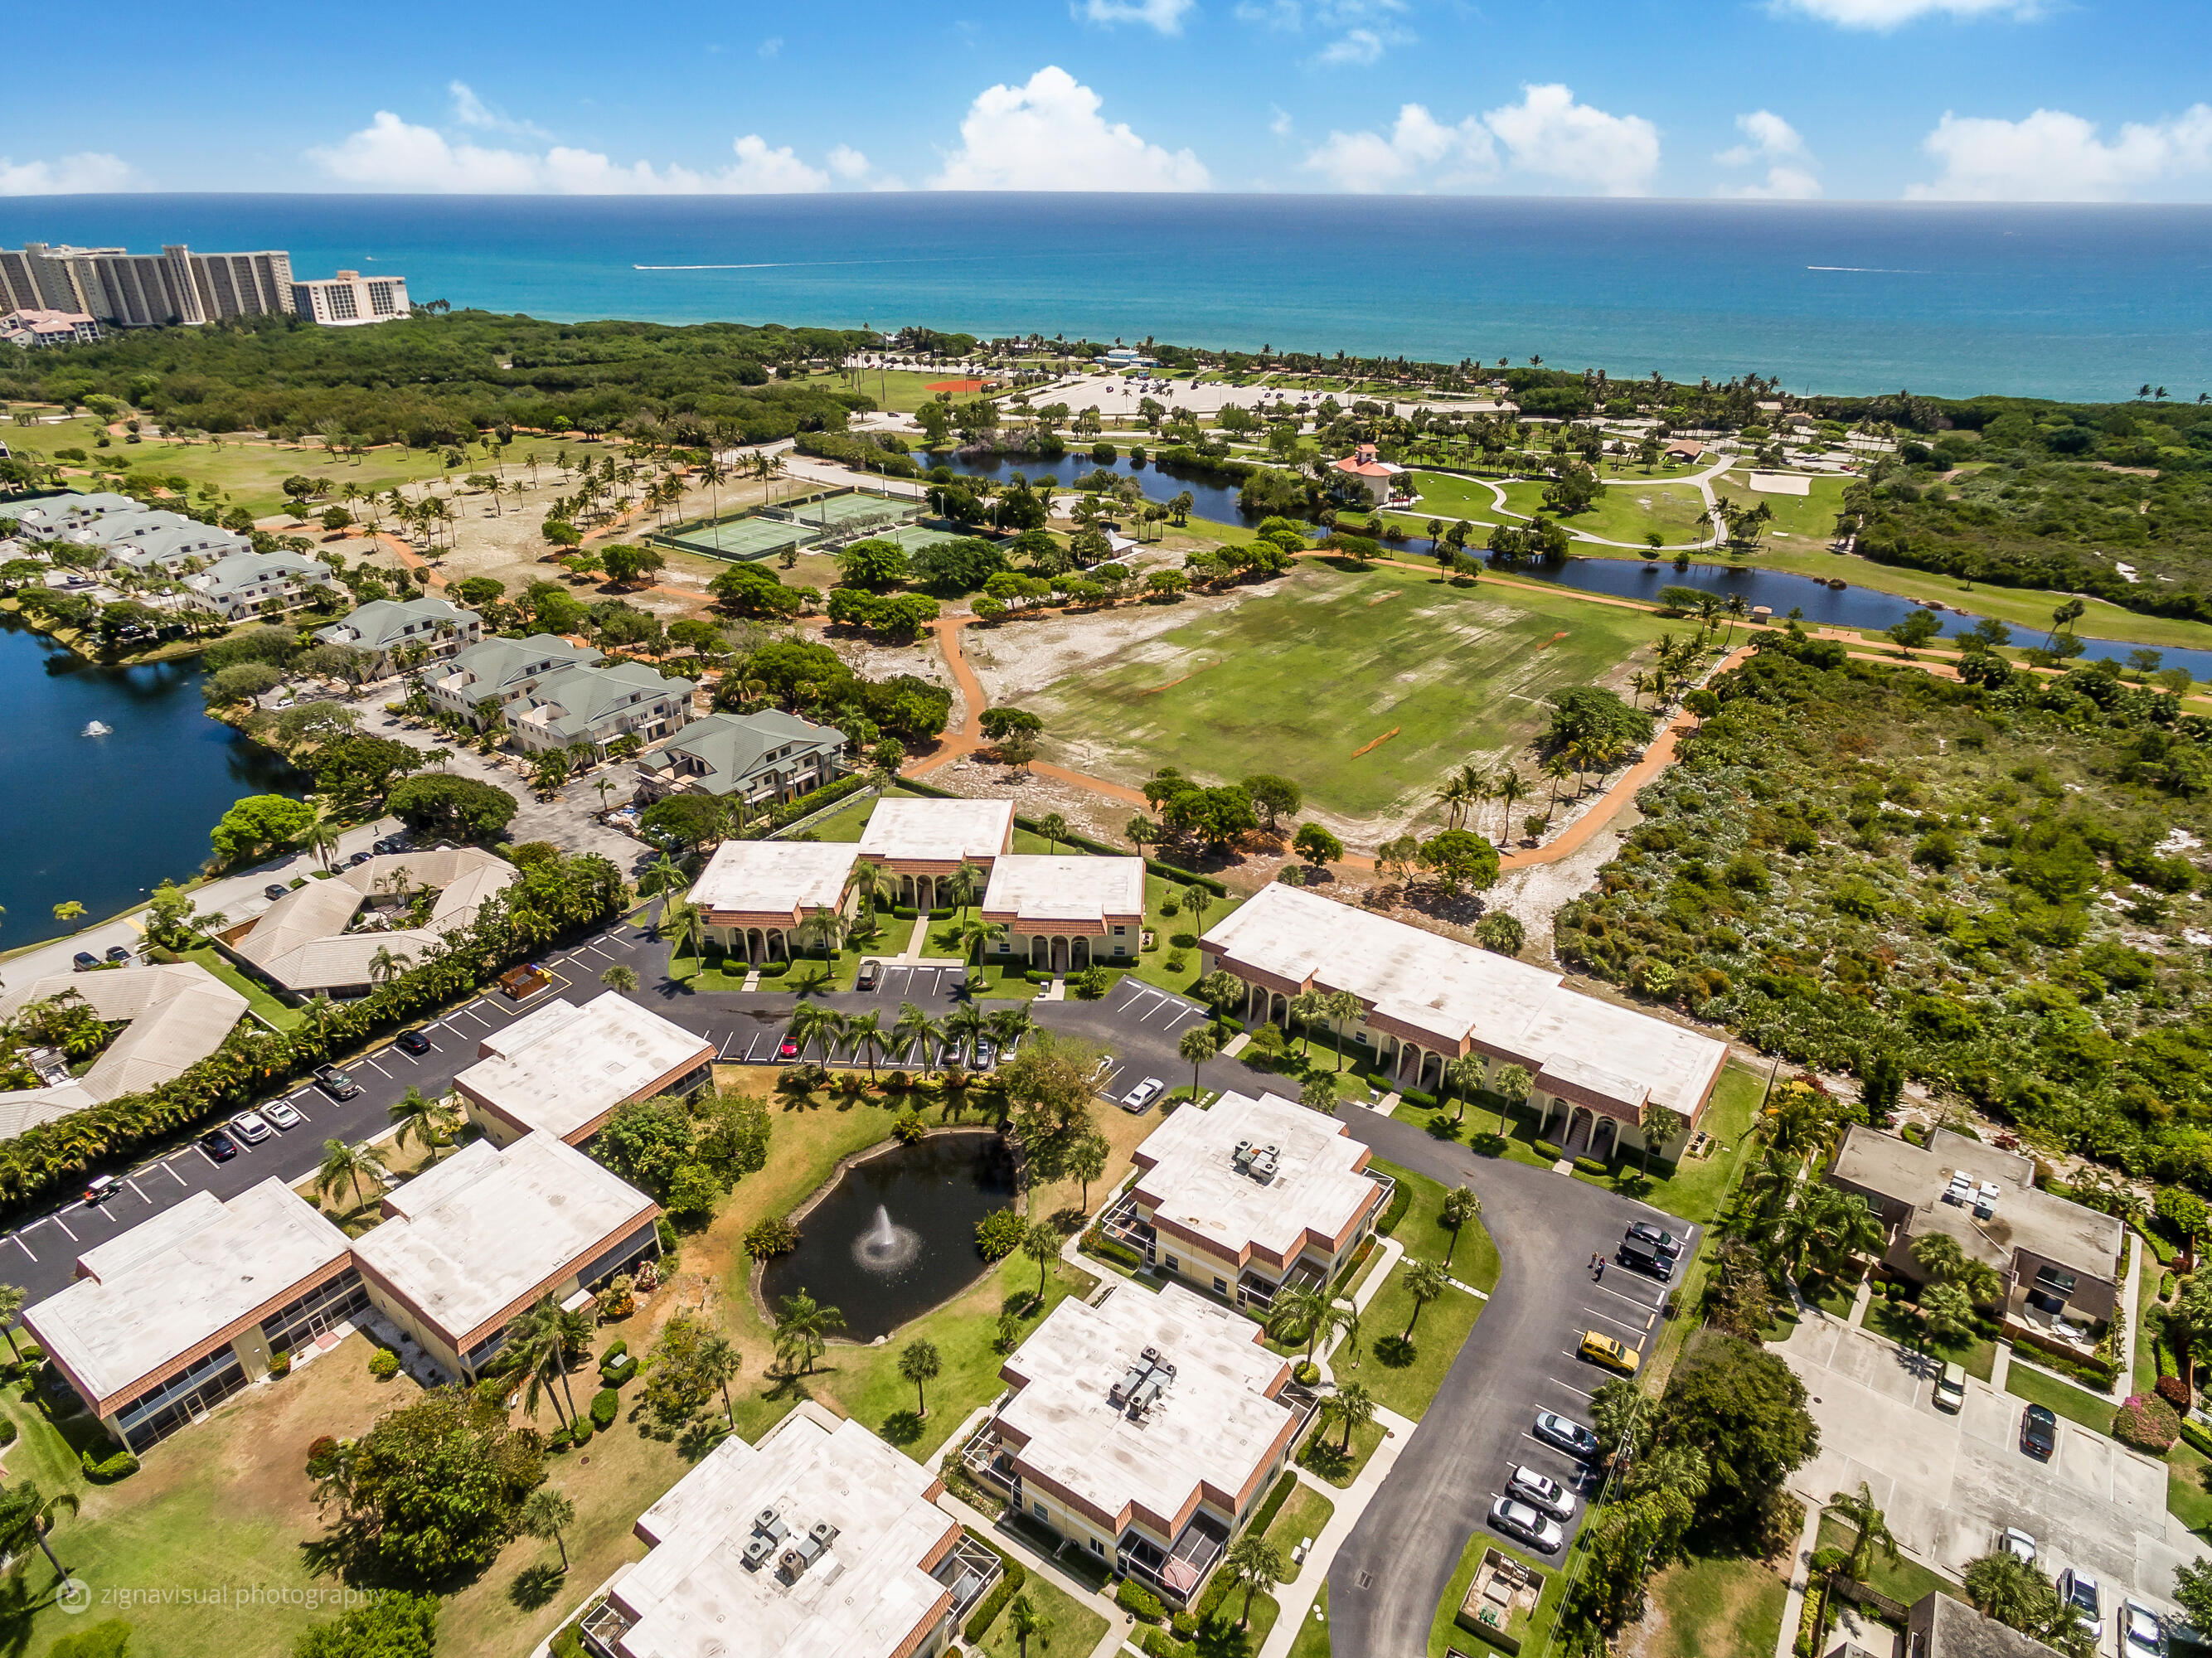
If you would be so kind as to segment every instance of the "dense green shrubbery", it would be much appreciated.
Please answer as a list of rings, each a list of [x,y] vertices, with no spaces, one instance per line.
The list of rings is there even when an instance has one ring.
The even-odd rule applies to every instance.
[[[1885,1064],[2129,1170],[2212,1189],[2212,1006],[2189,934],[2212,928],[2194,853],[2212,834],[2212,722],[2183,714],[2174,696],[2124,683],[2104,663],[2047,681],[1998,669],[1977,685],[1843,659],[1840,648],[1768,635],[1758,656],[1717,685],[1722,710],[1683,744],[1682,760],[1638,797],[1646,818],[1601,875],[1601,891],[1559,912],[1557,946],[1572,964],[1728,1025],[1794,1061],[1868,1074]]]
[[[1125,1610],[1146,1623],[1158,1624],[1166,1620],[1166,1606],[1154,1592],[1131,1578],[1123,1578],[1115,1589],[1115,1601]]]
[[[975,1224],[976,1246],[985,1260],[994,1261],[1004,1258],[1020,1247],[1027,1230],[1027,1224],[1015,1210],[1009,1208],[994,1212]]]

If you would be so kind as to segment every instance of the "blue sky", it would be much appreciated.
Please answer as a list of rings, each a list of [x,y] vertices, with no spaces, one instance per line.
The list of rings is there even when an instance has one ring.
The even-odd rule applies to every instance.
[[[593,192],[972,188],[2191,201],[2212,199],[2212,37],[2204,0],[997,0],[994,3],[665,4],[388,5],[347,14],[244,0],[222,7],[221,27],[166,31],[123,97],[89,99],[71,74],[18,74],[0,140],[0,196],[119,190]]]

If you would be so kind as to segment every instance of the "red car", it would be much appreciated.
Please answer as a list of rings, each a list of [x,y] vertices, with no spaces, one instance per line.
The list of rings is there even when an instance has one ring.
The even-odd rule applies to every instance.
[[[799,1042],[787,1035],[781,1043],[778,1052],[778,1059],[786,1060],[798,1059],[799,1052]]]

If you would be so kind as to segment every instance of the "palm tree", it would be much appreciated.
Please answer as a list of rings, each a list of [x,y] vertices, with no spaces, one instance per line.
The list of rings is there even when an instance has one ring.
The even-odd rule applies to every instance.
[[[617,963],[606,969],[600,976],[600,982],[607,988],[619,992],[635,991],[638,987],[639,980],[635,971],[624,964]]]
[[[571,1426],[577,1418],[566,1366],[570,1333],[550,1293],[517,1316],[510,1325],[504,1351],[527,1376],[525,1396],[525,1411],[534,1418],[540,1396],[553,1401],[556,1420]],[[561,1385],[557,1394],[545,1379],[549,1369],[559,1375]],[[565,1417],[562,1409],[564,1398],[568,1406]]]
[[[987,1022],[990,1034],[1002,1051],[1012,1047],[1036,1027],[1030,1005],[1026,1002],[1018,1002],[994,1011],[988,1017]]]
[[[864,904],[867,919],[872,926],[879,905],[896,905],[899,896],[898,878],[874,863],[864,859],[855,862],[850,881]]]
[[[1057,1233],[1042,1222],[1031,1223],[1025,1231],[1021,1244],[1022,1252],[1026,1258],[1040,1266],[1040,1278],[1037,1301],[1041,1307],[1043,1302],[1051,1264],[1059,1255],[1060,1241]]]
[[[55,1556],[46,1539],[61,1512],[76,1515],[79,1507],[76,1497],[65,1491],[46,1500],[33,1480],[18,1478],[0,1490],[0,1552],[10,1555],[20,1554],[27,1545],[35,1543],[51,1564],[58,1582],[67,1582],[70,1574]]]
[[[350,1182],[355,1191],[357,1208],[365,1199],[363,1187],[368,1182],[380,1182],[387,1170],[379,1154],[368,1145],[350,1145],[335,1138],[325,1140],[323,1157],[315,1179],[318,1195],[327,1198],[340,1186]]]
[[[0,1283],[0,1333],[7,1341],[12,1354],[19,1363],[21,1357],[15,1340],[15,1327],[27,1301],[27,1292],[23,1287]]]
[[[1870,1570],[1875,1552],[1879,1547],[1893,1567],[1899,1563],[1898,1546],[1881,1509],[1873,1502],[1869,1485],[1863,1480],[1856,1495],[1840,1491],[1833,1492],[1828,1501],[1828,1511],[1854,1528],[1856,1534],[1845,1569],[1853,1581],[1864,1582]]]
[[[971,1002],[957,1006],[943,1021],[942,1030],[945,1038],[957,1054],[965,1052],[972,1042],[985,1031],[988,1023],[988,1016]]]
[[[1969,1603],[1984,1615],[2014,1629],[2027,1631],[2043,1618],[2057,1595],[2048,1578],[2031,1563],[2021,1559],[2008,1551],[2001,1550],[1971,1562],[1961,1579]]]
[[[1364,1007],[1361,999],[1354,993],[1346,990],[1330,993],[1327,999],[1328,1012],[1337,1027],[1339,1063],[1336,1070],[1341,1073],[1351,1044],[1349,1024],[1364,1015]]]
[[[1050,851],[1056,853],[1058,841],[1069,837],[1069,827],[1064,817],[1055,812],[1047,816],[1038,823],[1037,832],[1046,836]]]
[[[793,1354],[799,1356],[804,1373],[811,1373],[816,1358],[826,1351],[827,1336],[844,1327],[845,1321],[838,1308],[819,1305],[803,1288],[795,1295],[780,1299],[774,1332],[776,1350],[780,1358],[790,1365]]]
[[[1502,804],[1504,817],[1499,841],[1501,847],[1511,841],[1511,819],[1514,808],[1528,794],[1528,786],[1517,772],[1509,768],[1501,769],[1493,786],[1493,794]]]
[[[875,1065],[884,1051],[886,1041],[881,1024],[881,1013],[872,1011],[864,1015],[848,1017],[842,1034],[848,1050],[857,1054],[864,1052],[871,1081],[875,1081]]]
[[[411,963],[411,958],[404,954],[396,954],[386,946],[380,944],[369,959],[368,969],[371,979],[379,985],[387,984],[404,972]]]
[[[840,1016],[831,1010],[813,1001],[802,1001],[793,1011],[787,1032],[802,1060],[807,1048],[818,1038],[823,1040],[826,1060]]]
[[[917,1418],[927,1420],[926,1384],[941,1373],[941,1357],[936,1345],[926,1338],[917,1338],[908,1344],[901,1351],[898,1368],[902,1378],[917,1387]]]
[[[1441,1206],[1440,1218],[1442,1224],[1450,1230],[1451,1236],[1443,1265],[1448,1270],[1460,1233],[1468,1222],[1479,1217],[1483,1211],[1480,1198],[1466,1186],[1462,1185],[1447,1193]]]
[[[394,1141],[404,1145],[410,1138],[425,1151],[432,1163],[437,1160],[439,1143],[459,1127],[463,1115],[447,1097],[427,1098],[416,1086],[410,1084],[401,1100],[389,1108],[390,1120],[399,1127]]]
[[[742,1372],[742,1359],[737,1346],[723,1335],[708,1336],[700,1345],[692,1362],[693,1373],[701,1380],[719,1387],[724,1397],[727,1420],[734,1430],[734,1406],[729,1392],[729,1383]]]
[[[1277,1547],[1255,1531],[1248,1530],[1228,1547],[1224,1564],[1244,1589],[1244,1600],[1237,1627],[1249,1627],[1251,1603],[1256,1593],[1271,1588],[1282,1580],[1282,1561]]]
[[[825,957],[842,947],[846,921],[841,912],[817,905],[801,922],[797,931],[802,949],[819,949]]]
[[[1445,1086],[1457,1094],[1457,1108],[1453,1120],[1455,1124],[1463,1121],[1467,1099],[1483,1082],[1487,1066],[1480,1055],[1471,1053],[1455,1057],[1444,1065],[1443,1075]]]
[[[1340,1385],[1331,1397],[1331,1416],[1341,1425],[1343,1432],[1339,1448],[1340,1455],[1348,1456],[1351,1439],[1354,1431],[1374,1419],[1377,1407],[1377,1403],[1361,1383],[1352,1382]]]
[[[1413,1303],[1413,1312],[1404,1333],[1404,1338],[1410,1339],[1420,1313],[1427,1303],[1440,1298],[1449,1287],[1449,1279],[1443,1268],[1436,1263],[1418,1260],[1410,1260],[1406,1266],[1402,1285]]]
[[[1015,1595],[1008,1609],[1008,1629],[1015,1635],[1018,1644],[1018,1658],[1026,1658],[1028,1641],[1033,1637],[1038,1640],[1041,1649],[1048,1649],[1052,1625],[1050,1619],[1038,1610],[1030,1596],[1024,1593]]]
[[[1194,1066],[1191,1099],[1194,1102],[1198,1098],[1200,1090],[1200,1070],[1205,1062],[1217,1055],[1222,1044],[1218,1035],[1211,1023],[1200,1023],[1187,1029],[1178,1039],[1177,1050],[1180,1057]]]
[[[1304,1051],[1310,1059],[1311,1028],[1314,1023],[1325,1016],[1327,1009],[1327,998],[1322,993],[1307,989],[1291,998],[1287,1005],[1289,1018],[1295,1025],[1304,1026]]]
[[[938,1023],[916,1005],[909,1001],[902,1003],[891,1031],[891,1052],[902,1057],[911,1052],[916,1043],[921,1043],[921,1063],[927,1063],[931,1041],[942,1042],[943,1034]]]
[[[526,1534],[538,1539],[555,1540],[561,1554],[561,1570],[565,1575],[569,1568],[562,1532],[575,1521],[576,1511],[572,1501],[551,1488],[541,1486],[524,1500],[518,1515],[519,1527]]]

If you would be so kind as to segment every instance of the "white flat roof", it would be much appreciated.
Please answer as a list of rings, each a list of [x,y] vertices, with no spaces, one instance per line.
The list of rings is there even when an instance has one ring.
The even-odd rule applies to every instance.
[[[1026,923],[1075,922],[1098,923],[1110,916],[1142,918],[1145,902],[1143,859],[1134,857],[1013,854],[999,857],[994,863],[981,909],[989,919],[1009,920],[1018,932],[1032,930]]]
[[[730,840],[720,844],[690,893],[690,902],[709,912],[805,915],[817,908],[836,909],[860,849],[853,843]]]
[[[202,1189],[113,1239],[83,1252],[78,1259],[79,1280],[28,1310],[24,1323],[88,1397],[104,1401],[172,1367],[179,1358],[272,1302],[282,1305],[299,1286],[344,1260],[351,1246],[342,1230],[274,1176],[224,1202]]]
[[[1133,1504],[1156,1528],[1174,1526],[1206,1486],[1233,1501],[1267,1466],[1292,1420],[1290,1408],[1267,1396],[1288,1373],[1289,1362],[1262,1346],[1261,1327],[1241,1314],[1170,1283],[1155,1296],[1135,1285],[1118,1285],[1099,1307],[1065,1299],[1008,1359],[1000,1374],[1017,1390],[997,1418],[1018,1443],[1018,1460],[1109,1519],[1121,1519]],[[1140,1422],[1111,1402],[1109,1391],[1135,1366],[1148,1346],[1176,1368],[1173,1380]]]
[[[653,1202],[596,1162],[549,1133],[530,1133],[502,1150],[486,1140],[474,1141],[386,1195],[382,1206],[391,1218],[353,1242],[359,1263],[414,1307],[458,1348],[466,1348],[472,1333],[590,1260],[601,1248],[655,1215]]]
[[[1361,1170],[1369,1148],[1350,1137],[1347,1126],[1273,1093],[1255,1098],[1227,1091],[1207,1109],[1182,1108],[1170,1114],[1136,1150],[1133,1157],[1140,1171],[1134,1194],[1162,1218],[1213,1244],[1224,1254],[1241,1260],[1256,1251],[1285,1269],[1304,1248],[1310,1235],[1333,1250],[1377,1200],[1382,1188]],[[1235,1166],[1235,1152],[1244,1141],[1276,1151],[1276,1171],[1266,1183]]]
[[[894,864],[906,862],[958,863],[963,860],[985,861],[1003,856],[1010,844],[1015,809],[1012,801],[962,799],[953,799],[887,796],[875,805],[859,845],[860,856]]]
[[[483,1039],[478,1052],[485,1057],[455,1077],[455,1085],[500,1115],[527,1130],[541,1130],[565,1140],[587,1128],[616,1107],[713,1059],[714,1044],[610,990],[580,1007],[565,998],[555,999]]]
[[[1639,1086],[1687,1119],[1693,1116],[1728,1054],[1725,1042],[1644,1013],[1564,988],[1560,975],[1304,890],[1273,883],[1205,933],[1200,947],[1235,971],[1239,964],[1295,985],[1353,992],[1379,1017],[1427,1035],[1435,1048],[1455,1051],[1466,1041],[1510,1057],[1535,1072],[1556,1057],[1574,1060]]]
[[[732,1436],[638,1518],[636,1531],[653,1548],[611,1591],[619,1609],[635,1620],[618,1644],[627,1658],[891,1658],[950,1606],[951,1592],[923,1567],[957,1540],[959,1522],[932,1503],[939,1478],[849,1419],[828,1426],[805,1405],[753,1444]],[[837,1529],[827,1550],[793,1581],[776,1564],[783,1548],[798,1544],[823,1521]],[[750,1570],[742,1555],[763,1510],[773,1510],[787,1532],[775,1557]]]

